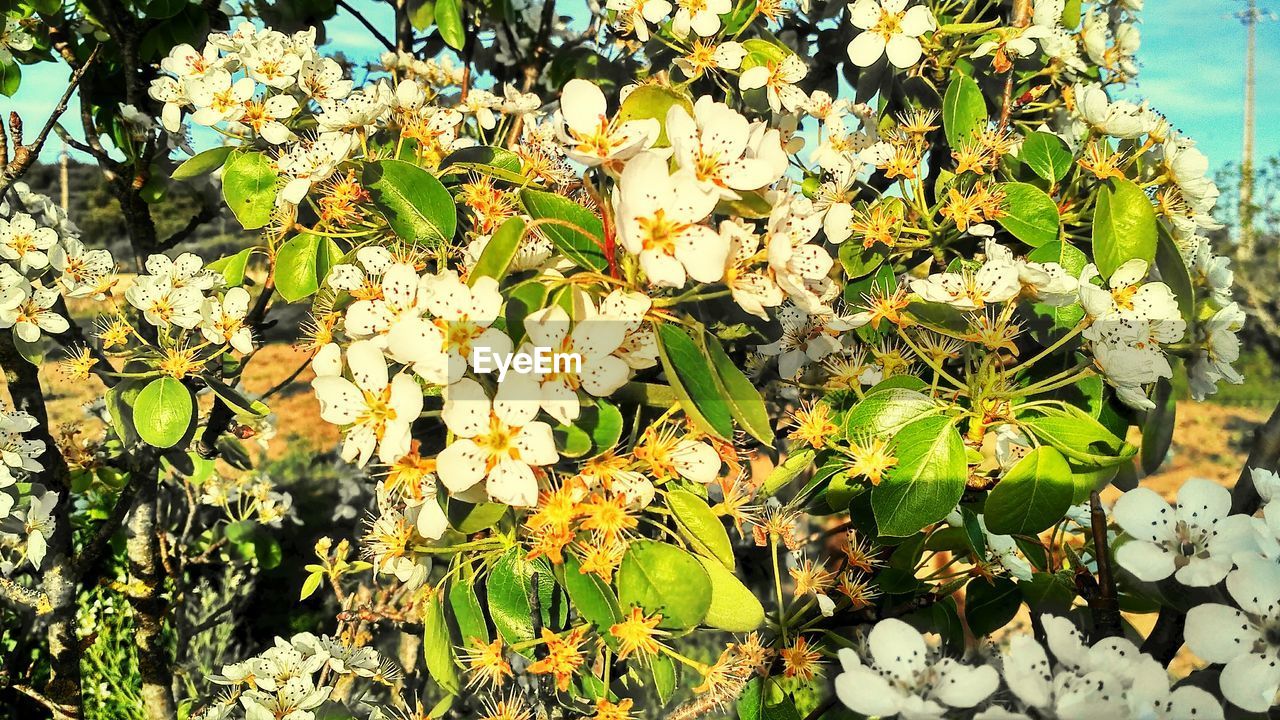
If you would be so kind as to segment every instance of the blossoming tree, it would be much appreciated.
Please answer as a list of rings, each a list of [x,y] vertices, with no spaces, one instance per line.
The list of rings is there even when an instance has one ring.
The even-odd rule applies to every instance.
[[[32,142],[11,122],[0,192],[0,351],[13,407],[0,416],[0,583],[7,637],[20,637],[36,662],[7,661],[0,681],[60,718],[86,714],[76,623],[78,597],[119,554],[136,633],[142,717],[161,718],[740,717],[1208,718],[1269,711],[1279,691],[1280,529],[1265,505],[1276,493],[1280,419],[1268,424],[1235,492],[1204,480],[1185,483],[1174,507],[1136,481],[1160,465],[1172,441],[1175,375],[1200,399],[1232,381],[1243,314],[1231,299],[1231,271],[1205,238],[1217,194],[1204,156],[1153,109],[1114,97],[1136,72],[1138,0],[907,1],[623,0],[587,4],[397,3],[393,33],[358,17],[387,52],[362,70],[309,27],[287,33],[209,4],[100,2],[6,4],[0,87],[12,94],[24,65],[56,56],[72,70],[69,92]],[[281,562],[272,531],[292,515],[291,499],[257,471],[244,442],[265,424],[275,395],[307,369],[321,420],[341,429],[340,453],[374,490],[358,537],[324,537],[290,597],[333,596],[328,623],[192,677],[179,661],[185,640],[219,620],[184,620],[199,594],[193,568],[215,556],[249,571]],[[134,274],[21,179],[53,130],[103,168],[128,223]],[[54,436],[37,367],[61,346],[73,378],[102,384],[102,437]],[[309,363],[259,398],[241,384],[267,329],[289,305],[306,307],[308,322],[287,329]],[[207,188],[214,203],[171,238],[158,239],[150,207],[180,183]],[[246,232],[243,250],[217,259],[180,251],[180,243],[222,205]],[[573,356],[576,366],[486,373],[479,359],[541,350]],[[289,27],[324,21],[334,7],[237,8]],[[1184,679],[1166,668],[1183,643],[1209,666]],[[82,118],[77,132],[56,124],[78,86]],[[1159,615],[1143,638],[1121,613]],[[1107,517],[1099,492],[1127,488]]]

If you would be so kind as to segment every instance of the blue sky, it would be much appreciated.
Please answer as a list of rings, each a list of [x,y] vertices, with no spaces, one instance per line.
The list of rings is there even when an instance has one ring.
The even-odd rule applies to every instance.
[[[1230,15],[1244,4],[1239,0],[1147,0],[1143,15],[1142,44],[1138,55],[1143,68],[1138,81],[1121,94],[1131,99],[1145,99],[1168,116],[1173,124],[1196,139],[1215,167],[1239,159],[1243,118],[1244,28]],[[1280,51],[1280,22],[1261,24],[1258,35],[1257,158],[1280,153]],[[54,103],[67,74],[63,67],[50,63],[24,69],[23,85],[15,98],[0,99],[0,111],[18,110],[30,126],[39,126]],[[338,19],[329,23],[330,46],[343,48],[352,56],[372,57],[380,48],[359,23],[342,11]],[[391,9],[383,2],[356,0],[351,4],[377,27],[391,29]],[[58,143],[51,140],[43,156],[48,161],[57,155]],[[1280,0],[1261,0],[1262,7],[1280,10]],[[65,117],[76,118],[74,105]]]

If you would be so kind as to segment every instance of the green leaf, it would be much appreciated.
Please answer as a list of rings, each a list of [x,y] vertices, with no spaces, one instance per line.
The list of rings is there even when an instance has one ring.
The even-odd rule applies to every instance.
[[[241,392],[210,374],[204,373],[201,378],[215,395],[222,400],[237,416],[264,417],[269,414],[270,410],[266,404],[260,401],[250,399]]]
[[[563,569],[563,585],[575,610],[584,618],[593,624],[600,635],[611,647],[616,645],[616,639],[608,633],[611,626],[622,621],[623,615],[613,590],[596,573],[582,573],[579,559],[571,554],[566,554]]]
[[[521,201],[527,213],[534,219],[552,219],[556,221],[539,225],[538,229],[549,238],[559,251],[581,267],[589,270],[602,271],[608,269],[608,262],[603,251],[604,239],[603,223],[596,213],[560,195],[531,189],[523,189],[520,194]]]
[[[415,30],[424,31],[434,24],[434,20],[435,4],[434,0],[412,0],[408,4],[408,14],[411,24]],[[433,717],[438,717],[438,715],[433,715]]]
[[[278,173],[271,160],[261,152],[234,153],[226,163],[222,177],[222,190],[224,199],[244,228],[250,230],[264,227],[269,223],[276,204]]]
[[[20,86],[22,73],[21,67],[16,61],[11,58],[7,63],[0,63],[0,95],[11,97],[15,94]]]
[[[1066,0],[1061,18],[1061,22],[1064,27],[1069,30],[1074,30],[1079,27],[1081,21],[1082,11],[1082,0]]]
[[[667,115],[671,108],[677,105],[683,107],[692,117],[693,113],[693,104],[688,96],[669,87],[649,84],[636,87],[620,105],[617,118],[619,124],[635,120],[654,119],[660,124],[660,135],[654,143],[655,147],[666,147],[670,145],[665,126]]]
[[[1060,451],[1072,465],[1087,470],[1111,468],[1133,457],[1138,449],[1122,440],[1086,413],[1074,407],[1067,406],[1064,410],[1039,409],[1042,414],[1021,419],[1021,423],[1037,437]]]
[[[942,407],[924,393],[904,388],[891,388],[869,393],[847,415],[844,426],[847,436],[856,437],[866,434],[888,437],[892,436],[912,422],[924,416],[941,412]]]
[[[424,631],[424,654],[426,667],[430,675],[441,689],[451,694],[456,694],[461,690],[459,681],[452,640],[444,609],[443,597],[441,593],[433,593],[428,601],[423,621]]]
[[[304,600],[318,590],[323,580],[323,573],[315,572],[308,575],[301,588],[299,600]]]
[[[149,0],[145,3],[144,12],[148,19],[155,20],[167,19],[176,15],[184,9],[189,3],[185,0]]]
[[[413,164],[398,160],[383,160],[365,165],[362,175],[362,183],[370,193],[375,205],[399,238],[404,241],[432,246],[451,242],[456,229],[456,209],[452,197],[436,177],[429,172]]]
[[[673,695],[678,683],[678,668],[674,660],[662,653],[652,659],[651,668],[654,689],[660,702],[665,704]]]
[[[970,629],[975,636],[985,636],[1005,626],[1014,618],[1022,604],[1022,597],[1017,583],[1005,577],[998,577],[989,582],[984,578],[976,578],[970,581],[966,587],[965,618]]]
[[[522,162],[517,154],[504,148],[484,145],[475,145],[454,150],[440,163],[443,175],[465,174],[478,167],[487,167],[499,170],[511,175],[520,176],[522,169]],[[520,182],[529,182],[530,178],[522,178]],[[455,169],[454,165],[461,166]]]
[[[1035,534],[1050,527],[1062,518],[1071,505],[1074,492],[1074,485],[1070,466],[1061,454],[1051,447],[1042,446],[1030,452],[1010,469],[990,493],[985,504],[984,514],[988,530],[995,534],[1007,535],[1020,534]]]
[[[453,498],[448,498],[446,512],[449,520],[450,526],[462,533],[469,535],[494,526],[506,513],[509,508],[506,504],[486,502],[471,503]]]
[[[1037,572],[1032,575],[1031,580],[1017,583],[1023,598],[1031,612],[1036,614],[1043,613],[1065,614],[1070,610],[1075,596],[1074,585],[1066,575]]]
[[[727,402],[731,415],[748,434],[770,447],[774,440],[771,420],[759,391],[756,386],[727,354],[718,339],[711,335],[703,334],[706,350],[715,372],[713,376],[716,381],[721,394]]]
[[[1029,167],[1036,175],[1052,184],[1060,182],[1070,170],[1073,164],[1073,157],[1062,140],[1054,134],[1043,132],[1032,132],[1024,139],[1018,158]]]
[[[703,431],[726,440],[732,438],[733,430],[731,411],[716,382],[714,372],[698,343],[681,327],[673,323],[664,323],[658,326],[658,346],[660,358],[668,381],[680,400],[680,404],[686,415]]]
[[[191,391],[179,381],[170,377],[161,377],[150,382],[138,395],[134,404],[133,414],[134,424],[140,438],[148,444],[158,448],[171,448],[185,436],[192,423],[194,414],[194,403]]]
[[[487,644],[490,639],[489,629],[481,606],[475,592],[473,576],[452,584],[448,593],[449,606],[459,629],[462,646],[468,648],[474,647],[473,639]]]
[[[1192,335],[1196,322],[1196,289],[1189,269],[1175,241],[1164,224],[1158,224],[1158,234],[1155,261],[1161,279],[1174,292],[1180,312],[1187,325],[1188,335]]]
[[[581,408],[579,417],[570,425],[559,424],[552,429],[557,448],[563,457],[578,458],[598,455],[612,449],[620,439],[623,427],[623,418],[617,407],[603,400],[598,400],[593,404],[584,404]]]
[[[703,621],[707,626],[730,632],[749,632],[755,630],[765,623],[765,611],[760,601],[752,591],[729,569],[712,558],[696,556],[709,577],[711,592],[711,601]]]
[[[1135,258],[1150,262],[1154,260],[1157,246],[1157,220],[1154,208],[1144,191],[1134,183],[1126,179],[1117,179],[1104,186],[1099,193],[1094,212],[1092,231],[1093,253],[1096,264],[1102,276],[1107,279],[1125,262]]]
[[[468,285],[473,287],[477,280],[483,277],[490,277],[500,281],[505,275],[519,248],[526,225],[523,219],[517,216],[513,216],[504,222],[492,235],[479,256],[474,267],[468,277]]]
[[[1146,412],[1142,424],[1142,432],[1140,450],[1140,461],[1143,472],[1149,475],[1157,471],[1163,463],[1171,446],[1176,424],[1176,398],[1172,384],[1168,378],[1160,378],[1155,385],[1151,398],[1156,407]]]
[[[1060,216],[1057,206],[1049,196],[1037,187],[1026,183],[1011,183],[1001,184],[1006,196],[1005,204],[1006,214],[997,220],[1006,230],[1028,245],[1036,247],[1058,240],[1060,231]]]
[[[220,146],[203,151],[188,159],[174,169],[171,178],[175,180],[185,180],[205,175],[213,172],[224,165],[234,148],[229,146]]]
[[[967,474],[966,456],[963,443],[950,417],[934,415],[911,421],[894,436],[894,445],[899,463],[871,492],[871,501],[876,521],[882,535],[894,537],[908,537],[926,526],[943,518],[955,508],[964,492]]]
[[[331,267],[339,262],[342,256],[341,250],[331,238],[301,233],[284,243],[277,252],[275,270],[275,290],[288,302],[294,302],[312,295],[320,288]]]
[[[127,445],[132,445],[138,438],[134,423],[134,409],[138,395],[148,384],[146,380],[135,378],[126,378],[107,390],[103,399],[110,416],[112,428],[119,439]]]
[[[533,561],[526,560],[522,548],[513,547],[495,562],[487,582],[488,605],[492,621],[508,645],[533,638],[531,595],[535,576],[537,580],[539,605],[544,627],[558,627],[564,624],[568,611],[562,602],[557,602],[555,579],[543,557]]]
[[[651,540],[637,540],[631,544],[618,571],[616,581],[620,605],[625,609],[638,606],[648,614],[659,613],[663,615],[660,627],[681,629],[694,627],[705,619],[711,603],[711,582],[701,563],[692,555],[674,546]]]
[[[436,0],[434,18],[441,37],[448,46],[456,50],[461,50],[465,44],[466,36],[462,18],[461,7],[462,0]]]
[[[758,496],[764,498],[770,497],[804,473],[812,465],[816,452],[811,448],[805,447],[791,452],[779,465],[775,467],[765,481]]]
[[[253,252],[253,248],[245,248],[237,253],[227,256],[208,264],[207,268],[222,275],[225,283],[229,288],[243,285],[248,264]]]
[[[888,256],[888,248],[881,243],[876,243],[872,248],[864,248],[862,243],[850,239],[840,244],[838,251],[838,258],[848,278],[858,278],[866,276],[882,265]]]
[[[701,554],[717,560],[731,571],[735,565],[735,559],[730,538],[721,520],[713,513],[708,504],[696,495],[686,490],[673,490],[667,494],[667,503],[675,517],[681,534],[691,541],[693,548]]]
[[[955,72],[943,98],[943,124],[948,143],[953,147],[958,147],[983,125],[988,117],[986,105],[980,88],[974,79],[960,72]]]

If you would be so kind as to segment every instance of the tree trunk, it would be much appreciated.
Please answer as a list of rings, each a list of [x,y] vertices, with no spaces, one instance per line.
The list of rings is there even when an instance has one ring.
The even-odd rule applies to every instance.
[[[59,720],[79,720],[82,716],[81,674],[80,667],[81,651],[75,633],[75,621],[78,584],[75,575],[72,548],[72,528],[70,518],[72,504],[65,461],[49,431],[49,421],[37,368],[20,355],[13,343],[11,331],[2,331],[0,335],[0,360],[14,409],[32,414],[37,426],[27,434],[28,439],[43,441],[46,449],[40,460],[44,468],[37,476],[37,481],[61,495],[52,513],[54,528],[49,538],[39,588],[48,598],[51,607],[46,633],[49,649],[51,676],[43,694],[57,707],[52,708]]]
[[[135,642],[141,679],[141,694],[145,704],[146,716],[152,720],[170,720],[177,716],[173,694],[170,653],[163,636],[166,603],[162,595],[164,578],[163,569],[159,560],[157,510],[158,483],[154,466],[144,454],[136,464],[132,463],[131,472],[138,474],[139,489],[128,520],[126,550],[129,566],[128,600],[134,611],[136,625]]]

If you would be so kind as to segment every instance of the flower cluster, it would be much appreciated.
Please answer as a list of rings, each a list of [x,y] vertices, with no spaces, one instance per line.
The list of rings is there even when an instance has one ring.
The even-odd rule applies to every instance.
[[[864,653],[845,648],[838,653],[843,670],[834,680],[838,697],[847,707],[863,715],[882,717],[941,718],[974,708],[980,709],[973,717],[985,720],[1010,720],[1030,718],[1131,717],[1170,718],[1223,718],[1223,708],[1210,692],[1190,684],[1173,687],[1164,667],[1125,638],[1106,638],[1088,646],[1072,621],[1060,616],[1044,615],[1039,618],[1047,641],[1043,645],[1028,634],[1014,634],[1004,640],[1006,649],[988,664],[969,664],[941,653],[907,623],[892,619],[877,623],[867,636]]]
[[[31,192],[24,183],[16,183],[9,197],[0,202],[0,282],[0,328],[12,328],[16,339],[29,345],[37,343],[43,334],[60,335],[69,329],[64,298],[103,299],[115,282],[114,261],[106,249],[89,249],[81,242],[78,229],[67,218],[64,210],[46,196]]]
[[[228,688],[218,700],[200,715],[202,720],[217,720],[230,717],[239,709],[245,718],[274,717],[308,720],[316,717],[314,711],[327,701],[337,684],[358,678],[381,684],[393,684],[400,674],[372,648],[354,646],[337,638],[301,633],[289,639],[276,638],[274,646],[250,659],[222,667],[214,682]]]
[[[1217,194],[1202,155],[1150,107],[1110,99],[1107,88],[1133,75],[1134,3],[1094,3],[1077,19],[1061,0],[1033,2],[1029,17],[993,22],[973,6],[865,0],[847,6],[848,69],[889,102],[863,104],[818,88],[803,53],[752,27],[780,21],[781,4],[610,0],[608,20],[625,45],[671,61],[671,70],[609,93],[607,84],[568,78],[554,103],[440,60],[390,52],[361,84],[316,49],[312,33],[288,35],[250,25],[171,52],[151,89],[170,132],[190,123],[215,128],[234,146],[221,159],[223,191],[244,228],[262,231],[262,245],[209,270],[191,256],[153,258],[124,296],[147,326],[119,333],[159,377],[205,386],[237,412],[261,413],[208,364],[228,352],[251,353],[255,320],[274,295],[249,293],[244,266],[261,255],[278,297],[312,304],[304,338],[321,419],[340,429],[342,459],[367,472],[375,488],[358,564],[319,547],[302,596],[371,572],[368,613],[427,625],[429,673],[453,695],[460,666],[473,686],[504,692],[519,672],[542,676],[570,704],[595,703],[597,718],[626,718],[630,700],[580,688],[681,665],[698,677],[690,708],[724,705],[757,680],[764,698],[813,682],[840,643],[819,632],[830,617],[868,625],[901,600],[958,613],[952,594],[1021,596],[1022,585],[1093,573],[1085,501],[1137,454],[1127,432],[1184,366],[1197,398],[1234,381],[1241,313],[1231,301],[1231,272],[1206,239]],[[1002,663],[972,667],[931,647],[902,621],[880,621],[860,651],[841,651],[837,695],[856,713],[885,716],[1075,717],[1079,706],[1160,717],[1213,709],[1120,639],[1086,646],[1061,618],[1044,617],[1055,666],[1037,642],[1014,638]],[[1229,583],[1243,552],[1264,553],[1257,522],[1226,518],[1221,487],[1188,483],[1177,512],[1137,490],[1117,503],[1118,563],[1144,582]],[[240,518],[278,519],[289,501],[248,477],[207,483],[202,500]],[[277,715],[315,710],[324,682],[282,691],[253,679],[242,694]],[[756,552],[772,572],[773,622],[737,567],[738,555]],[[709,659],[686,657],[680,638],[698,627],[740,635]],[[806,525],[808,515],[836,515],[844,546]],[[563,367],[519,366],[544,350],[574,359]],[[524,695],[488,699],[493,714],[522,712]],[[327,660],[285,643],[312,676]],[[789,415],[790,434],[776,457],[774,427]],[[910,91],[896,92],[894,73],[911,76]]]
[[[46,553],[48,539],[54,531],[53,510],[61,494],[30,480],[30,476],[45,469],[40,460],[47,448],[43,440],[25,438],[24,434],[36,429],[37,421],[30,413],[19,411],[0,412],[0,534],[0,574],[9,575],[25,561],[37,570],[41,569]]]

